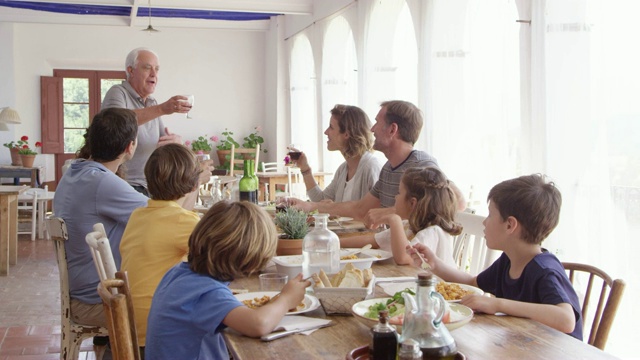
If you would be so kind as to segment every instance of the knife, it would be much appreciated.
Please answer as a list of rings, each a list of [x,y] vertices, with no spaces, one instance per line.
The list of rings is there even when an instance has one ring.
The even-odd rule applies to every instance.
[[[313,330],[325,327],[332,325],[332,322],[318,325],[304,328],[298,328],[290,330],[275,332],[262,336],[261,339],[263,341],[269,341],[277,339],[293,334],[306,331]]]

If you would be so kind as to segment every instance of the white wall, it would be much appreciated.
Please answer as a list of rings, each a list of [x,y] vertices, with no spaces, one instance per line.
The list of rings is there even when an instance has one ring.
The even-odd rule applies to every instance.
[[[132,28],[97,26],[67,25],[48,25],[21,23],[14,24],[0,23],[0,42],[2,50],[0,59],[0,107],[10,105],[19,112],[23,123],[19,125],[9,125],[10,131],[0,132],[0,144],[17,139],[23,134],[37,141],[40,137],[40,76],[53,76],[53,69],[79,69],[124,70],[124,61],[128,51],[143,45],[152,49],[160,56],[159,82],[154,96],[160,103],[177,94],[195,94],[195,103],[191,120],[185,119],[183,114],[164,117],[165,124],[170,130],[183,136],[183,140],[189,140],[201,135],[219,135],[227,127],[235,132],[239,142],[258,125],[266,128],[267,121],[276,122],[265,117],[265,32],[195,29],[161,29],[159,33],[149,34]],[[0,163],[9,163],[9,151],[0,151]],[[266,133],[265,142],[267,148],[275,148],[275,142]]]

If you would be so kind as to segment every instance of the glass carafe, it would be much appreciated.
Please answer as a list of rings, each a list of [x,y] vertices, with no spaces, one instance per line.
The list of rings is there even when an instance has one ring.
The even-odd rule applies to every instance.
[[[420,348],[423,354],[423,359],[454,359],[457,352],[457,348],[454,340],[448,330],[442,322],[443,317],[447,308],[445,301],[441,295],[435,290],[436,278],[430,273],[420,273],[418,276],[416,294],[415,298],[411,295],[407,293],[402,293],[405,300],[405,314],[401,338],[401,342],[407,339],[413,339],[418,342]]]
[[[304,237],[302,245],[303,263],[302,265],[304,277],[308,277],[315,273],[319,273],[321,268],[328,274],[336,274],[340,269],[340,242],[338,236],[327,227],[329,214],[314,214],[315,223],[315,227]]]

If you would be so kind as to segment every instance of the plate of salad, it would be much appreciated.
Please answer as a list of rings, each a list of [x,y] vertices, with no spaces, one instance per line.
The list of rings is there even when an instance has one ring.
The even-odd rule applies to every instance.
[[[353,305],[352,310],[352,314],[361,322],[369,327],[374,326],[378,321],[378,313],[382,310],[389,310],[389,323],[395,326],[398,332],[401,334],[405,308],[404,299],[401,294],[406,291],[414,295],[413,289],[406,289],[396,293],[390,298],[378,298],[361,301]],[[468,323],[473,317],[473,310],[466,306],[456,303],[446,303],[449,309],[443,318],[443,321],[448,330],[454,330]]]

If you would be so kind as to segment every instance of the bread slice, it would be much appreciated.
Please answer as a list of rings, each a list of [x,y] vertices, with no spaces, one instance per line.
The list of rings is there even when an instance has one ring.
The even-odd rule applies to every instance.
[[[373,277],[373,273],[371,268],[366,268],[368,269],[364,269],[362,273],[363,275],[364,285],[365,287],[369,285],[370,282]]]
[[[344,277],[340,283],[338,287],[345,288],[360,288],[364,286],[364,283],[362,275],[362,271],[359,269],[354,269],[346,272]]]
[[[312,279],[314,283],[314,287],[317,288],[323,288],[325,287],[322,281],[318,275],[319,274],[314,273],[313,275],[312,273]]]
[[[322,268],[319,273],[319,277],[323,285],[323,287],[333,287],[332,283],[329,279],[327,275]]]

